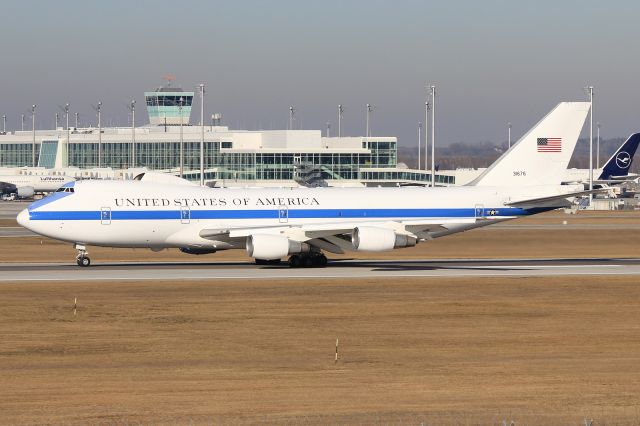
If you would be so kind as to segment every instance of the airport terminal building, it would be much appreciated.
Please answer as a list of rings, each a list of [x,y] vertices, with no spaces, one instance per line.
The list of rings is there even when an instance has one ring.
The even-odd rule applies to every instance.
[[[141,127],[108,127],[62,128],[34,131],[25,131],[8,132],[0,136],[0,167],[31,167],[35,156],[35,164],[39,169],[94,178],[105,177],[106,170],[148,169],[176,174],[180,173],[180,153],[182,145],[183,177],[192,180],[200,180],[200,149],[202,132],[204,136],[205,182],[217,186],[233,186],[242,185],[277,186],[298,185],[304,170],[332,186],[351,185],[376,185],[421,184],[430,183],[430,174],[425,171],[398,167],[397,154],[397,137],[323,137],[320,130],[268,130],[254,131],[232,130],[218,123],[204,126],[191,124],[190,119],[194,93],[170,87],[163,87],[145,94],[149,124]],[[452,185],[455,177],[449,175],[436,175],[436,185]]]

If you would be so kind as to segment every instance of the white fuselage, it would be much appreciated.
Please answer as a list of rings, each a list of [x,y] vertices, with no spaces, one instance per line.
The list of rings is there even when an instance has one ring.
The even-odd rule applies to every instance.
[[[356,224],[393,228],[417,223],[446,224],[438,230],[443,235],[529,214],[535,212],[504,205],[516,199],[529,198],[550,192],[550,187],[508,188],[483,187],[417,188],[344,188],[224,189],[160,184],[144,182],[82,181],[68,185],[67,192],[58,192],[33,204],[19,215],[18,221],[32,231],[55,239],[91,245],[122,247],[201,247],[218,249],[243,248],[246,237],[254,229],[276,234],[287,233],[312,225],[317,233],[326,224],[327,229],[340,229],[343,223],[346,234]],[[432,232],[430,236],[439,236],[438,232]]]

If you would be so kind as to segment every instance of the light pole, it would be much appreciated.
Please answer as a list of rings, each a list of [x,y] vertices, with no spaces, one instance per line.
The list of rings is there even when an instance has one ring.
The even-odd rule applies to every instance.
[[[590,109],[590,122],[589,151],[589,191],[593,190],[593,86],[587,86],[586,89],[589,95]],[[589,204],[591,207],[593,198],[593,194],[590,191],[589,195]]]
[[[421,138],[422,122],[419,122],[418,125],[418,170],[421,170]]]
[[[435,187],[435,92],[435,86],[431,84],[430,88],[431,92],[431,169],[431,179],[432,187]]]
[[[36,153],[35,132],[35,118],[36,104],[32,105],[32,167],[36,167],[35,151]]]
[[[201,104],[201,130],[200,153],[200,185],[204,187],[204,92],[205,94],[204,84],[200,84]]]
[[[338,137],[341,137],[342,135],[342,121],[344,109],[342,105],[340,103],[338,106]]]
[[[512,126],[510,122],[508,122],[508,146],[509,150],[511,146],[511,130]]]
[[[424,163],[424,167],[425,171],[428,170],[429,165],[428,158],[429,158],[428,151],[429,136],[428,132],[429,128],[429,118],[430,104],[428,100],[425,103],[425,146]]]
[[[326,123],[326,137],[329,138],[330,136],[330,132],[331,124],[328,120]]]
[[[184,167],[183,148],[183,117],[182,113],[183,105],[183,97],[180,97],[179,102],[180,127],[180,132],[179,155],[179,174],[180,178],[183,178]]]
[[[73,113],[75,114],[75,128],[78,129],[79,125],[79,113],[77,112]]]
[[[131,153],[132,157],[131,162],[131,168],[135,168],[136,166],[136,156],[135,135],[135,103],[137,102],[134,100],[136,99],[132,100],[130,104],[132,115],[132,146]]]
[[[66,103],[64,108],[66,119],[67,140],[66,159],[66,167],[70,166],[69,165],[69,160],[70,140],[69,120],[69,116],[70,104]]]
[[[370,116],[373,109],[373,106],[370,104],[366,104],[366,131],[367,143],[371,134],[370,127]]]
[[[55,127],[57,131],[59,124],[59,115],[56,111],[55,116]]]
[[[596,163],[598,170],[600,167],[600,126],[601,126],[599,122],[596,123],[597,131],[597,146]]]
[[[25,113],[21,114],[21,131],[24,131],[25,118],[25,114],[23,114]]]
[[[101,109],[102,103],[100,100],[97,105],[98,127],[98,143],[99,141],[98,150],[98,168],[102,168],[102,144],[101,117]]]
[[[289,130],[292,130],[293,128],[293,123],[295,111],[296,111],[293,106],[290,106],[289,109]]]
[[[6,115],[4,115],[2,116],[3,122],[3,134],[6,134]]]

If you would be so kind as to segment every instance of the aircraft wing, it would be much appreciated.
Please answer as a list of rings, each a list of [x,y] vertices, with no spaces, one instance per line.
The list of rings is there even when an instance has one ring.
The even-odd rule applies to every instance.
[[[272,226],[266,226],[235,228],[207,228],[200,231],[199,236],[206,239],[229,238],[242,238],[257,234],[269,234],[282,235],[294,241],[307,242],[320,248],[335,253],[342,253],[350,243],[347,238],[356,227],[369,226],[391,229],[398,233],[419,237],[417,234],[428,232],[442,231],[457,225],[472,224],[476,222],[476,218],[433,218],[435,219],[387,220],[360,222],[332,222],[312,224],[279,224]]]
[[[504,204],[511,207],[525,208],[548,207],[558,207],[558,201],[566,200],[566,205],[570,206],[572,203],[565,199],[592,194],[601,193],[611,191],[607,188],[606,188],[574,192],[550,196],[537,198],[526,199],[509,202]]]

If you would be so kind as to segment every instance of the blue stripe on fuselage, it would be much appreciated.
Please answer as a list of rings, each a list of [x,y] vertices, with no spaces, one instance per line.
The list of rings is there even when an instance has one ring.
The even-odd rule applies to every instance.
[[[190,219],[196,220],[201,219],[276,219],[285,217],[289,219],[338,219],[387,218],[391,219],[406,218],[472,218],[478,216],[475,208],[454,208],[452,209],[288,209],[283,217],[278,209],[260,210],[190,210]],[[111,221],[126,220],[181,220],[182,216],[181,210],[112,210],[111,215]],[[30,220],[101,220],[101,211],[30,211]],[[485,208],[483,217],[490,217],[488,212],[492,211],[492,216],[523,216],[538,213],[553,209],[533,209],[509,208],[502,207],[493,209]]]

